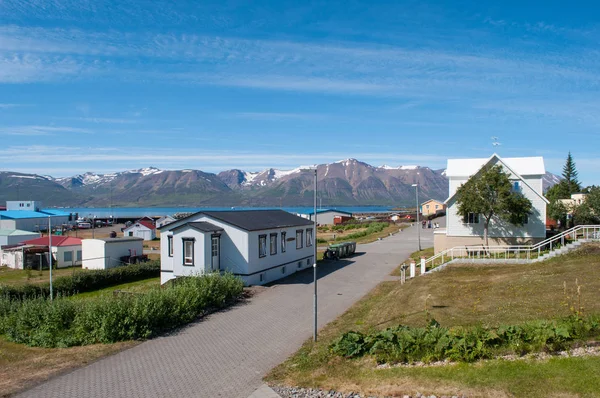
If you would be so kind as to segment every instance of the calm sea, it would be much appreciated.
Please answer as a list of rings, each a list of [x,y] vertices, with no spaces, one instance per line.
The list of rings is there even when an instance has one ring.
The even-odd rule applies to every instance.
[[[60,210],[73,213],[77,213],[81,217],[109,218],[111,215],[115,218],[132,218],[146,216],[159,216],[170,215],[181,212],[192,212],[218,210],[255,210],[260,209],[255,207],[194,207],[150,207],[146,208],[124,207],[115,207],[111,208],[63,208]],[[365,206],[363,207],[328,207],[328,209],[333,209],[345,211],[353,213],[374,212],[387,212],[391,211],[392,207],[378,206]],[[283,207],[282,209],[290,212],[299,213],[305,213],[313,211],[313,207]],[[271,208],[259,208],[262,209],[280,209],[275,207]]]

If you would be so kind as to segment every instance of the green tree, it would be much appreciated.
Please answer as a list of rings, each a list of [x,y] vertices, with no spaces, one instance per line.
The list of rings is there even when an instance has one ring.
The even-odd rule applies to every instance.
[[[571,194],[581,191],[581,186],[578,180],[578,173],[576,169],[575,163],[572,156],[569,151],[566,162],[564,166],[562,175],[564,184],[568,190],[569,198]]]
[[[532,211],[532,202],[519,192],[514,191],[508,174],[503,171],[502,165],[486,166],[464,184],[457,189],[456,200],[459,214],[465,215],[471,213],[480,214],[484,223],[484,238],[486,246],[488,245],[489,222],[495,217],[520,226]]]
[[[559,200],[570,198],[569,188],[564,182],[564,180],[557,184],[556,184],[549,188],[545,195],[549,202],[547,209],[547,216],[553,220],[560,221],[560,225],[565,228],[567,224],[567,216],[569,209]]]
[[[576,225],[593,224],[600,224],[600,187],[593,186],[590,187],[586,197],[582,204],[581,204],[574,209],[574,221]]]

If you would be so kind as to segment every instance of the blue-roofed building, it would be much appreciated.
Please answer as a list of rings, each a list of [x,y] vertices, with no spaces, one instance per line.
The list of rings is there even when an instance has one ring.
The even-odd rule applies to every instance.
[[[52,225],[57,226],[62,224],[68,222],[68,216],[60,215],[54,215],[36,211],[24,210],[8,210],[6,211],[0,211],[0,228],[5,229],[14,229],[37,232],[41,230],[47,230],[49,217]]]

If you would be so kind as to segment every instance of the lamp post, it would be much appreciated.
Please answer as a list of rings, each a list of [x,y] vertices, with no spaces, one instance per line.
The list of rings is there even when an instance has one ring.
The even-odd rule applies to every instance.
[[[418,251],[421,251],[420,230],[420,225],[419,208],[418,189],[418,184],[412,184],[412,186],[416,188],[416,219],[417,223],[418,239]]]
[[[51,216],[48,216],[48,223],[49,243],[48,247],[49,253],[49,267],[50,289],[50,300],[53,301],[53,293],[52,272],[52,237],[51,220]]]
[[[317,304],[318,300],[317,279],[317,173],[318,169],[316,164],[314,167],[306,168],[301,169],[301,171],[314,171],[314,192],[313,215],[313,249],[314,247],[313,256],[314,260],[313,265],[313,279],[314,289],[313,312],[314,317],[313,328],[313,339],[316,343],[317,339]]]
[[[313,338],[316,343],[317,339],[317,237],[317,173],[317,168],[315,165],[314,172],[314,207],[313,211],[314,219],[313,240],[314,256],[313,255],[314,260],[313,267],[314,273],[313,278],[314,276],[314,323]]]

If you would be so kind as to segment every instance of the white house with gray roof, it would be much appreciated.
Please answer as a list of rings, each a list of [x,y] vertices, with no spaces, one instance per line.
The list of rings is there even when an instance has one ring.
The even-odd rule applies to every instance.
[[[532,212],[527,218],[522,226],[513,225],[498,218],[492,218],[489,227],[489,237],[490,245],[519,244],[531,244],[545,239],[546,233],[545,221],[547,200],[543,195],[542,179],[545,173],[543,157],[502,158],[495,153],[490,158],[468,159],[449,159],[446,174],[449,180],[449,198],[444,202],[447,206],[446,228],[434,231],[434,248],[436,253],[449,248],[460,246],[483,245],[484,219],[478,214],[458,214],[456,195],[458,188],[479,172],[486,166],[501,165],[504,171],[508,174],[514,190],[522,194],[532,202],[533,208]]]
[[[247,285],[259,285],[276,280],[311,266],[314,261],[314,249],[313,222],[281,210],[249,210],[247,211],[203,211],[173,222],[160,228],[161,250],[161,285],[176,277],[195,275],[211,272],[230,272],[241,277]]]

